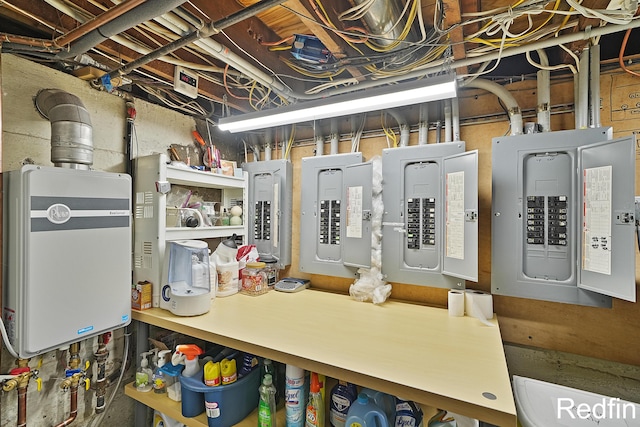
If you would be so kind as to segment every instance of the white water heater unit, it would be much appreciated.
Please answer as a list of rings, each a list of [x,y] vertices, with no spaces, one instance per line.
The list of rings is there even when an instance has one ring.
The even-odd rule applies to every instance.
[[[130,296],[131,282],[131,178],[125,174],[25,165],[20,170],[3,173],[4,201],[3,274],[3,318],[11,344],[21,358],[28,358],[129,324],[131,320]]]

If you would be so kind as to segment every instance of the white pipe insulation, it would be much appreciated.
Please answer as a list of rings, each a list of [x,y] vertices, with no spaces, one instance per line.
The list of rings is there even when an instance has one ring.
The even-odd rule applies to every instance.
[[[547,132],[551,131],[550,114],[551,110],[550,91],[550,70],[542,69],[537,72],[537,121],[541,131],[543,132]],[[549,66],[548,57],[544,49],[538,49],[537,52],[539,56],[541,65],[545,67]]]
[[[472,81],[467,84],[463,84],[464,87],[482,89],[490,92],[497,96],[505,105],[509,114],[511,129],[511,135],[518,135],[523,133],[523,120],[521,111],[517,102],[511,93],[504,87],[494,82],[479,78]]]

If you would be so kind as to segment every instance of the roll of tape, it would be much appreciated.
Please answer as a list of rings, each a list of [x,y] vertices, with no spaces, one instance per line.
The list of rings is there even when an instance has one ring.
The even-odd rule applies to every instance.
[[[460,317],[464,316],[465,308],[465,292],[456,290],[450,290],[448,293],[448,312],[449,316],[456,317]]]
[[[485,324],[493,326],[494,325],[487,320],[493,318],[493,306],[492,295],[489,293],[477,290],[465,290],[465,314],[480,320]]]

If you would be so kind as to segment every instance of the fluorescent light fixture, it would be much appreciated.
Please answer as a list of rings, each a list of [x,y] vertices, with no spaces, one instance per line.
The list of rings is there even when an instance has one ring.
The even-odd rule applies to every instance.
[[[253,112],[236,116],[221,118],[218,123],[218,128],[232,133],[272,127],[283,125],[342,116],[421,103],[455,97],[456,93],[456,87],[455,74],[417,80],[406,83],[401,83],[375,88],[362,90],[354,93],[347,93],[326,98],[289,105],[275,109]]]

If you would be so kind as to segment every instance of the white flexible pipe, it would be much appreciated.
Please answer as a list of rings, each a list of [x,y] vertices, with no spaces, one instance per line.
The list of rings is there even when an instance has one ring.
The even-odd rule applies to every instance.
[[[511,130],[511,135],[518,135],[523,133],[523,121],[521,112],[517,102],[511,93],[504,87],[494,82],[483,79],[476,79],[463,86],[465,87],[483,89],[492,93],[498,97],[506,106],[510,118]]]

